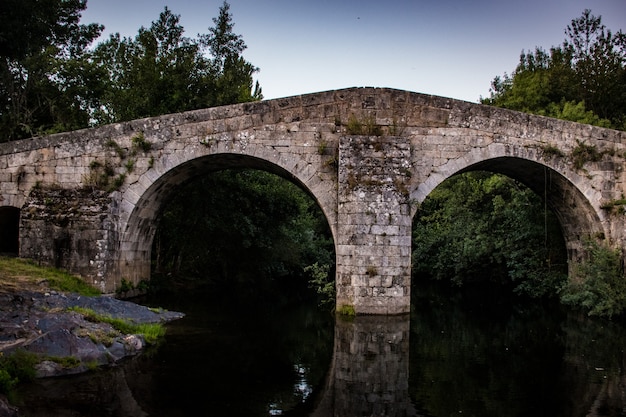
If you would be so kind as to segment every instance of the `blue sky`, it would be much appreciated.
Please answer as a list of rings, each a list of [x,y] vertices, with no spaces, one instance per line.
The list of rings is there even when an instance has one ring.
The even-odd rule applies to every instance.
[[[261,70],[256,76],[267,99],[352,87],[370,86],[395,88],[476,102],[489,94],[490,83],[494,77],[514,70],[522,50],[533,50],[538,45],[545,49],[563,43],[565,27],[588,7],[609,29],[626,31],[626,0],[310,0],[229,0],[230,10],[233,16],[234,32],[242,36],[247,46],[244,57]],[[223,0],[88,0],[82,23],[100,22],[106,27],[104,36],[117,32],[124,36],[134,37],[141,26],[148,27],[166,6],[179,15],[187,36],[196,37],[198,33],[207,33],[219,11]]]

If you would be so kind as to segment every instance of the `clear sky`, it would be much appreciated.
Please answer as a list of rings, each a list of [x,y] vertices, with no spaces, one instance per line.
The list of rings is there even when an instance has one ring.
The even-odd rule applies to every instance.
[[[241,35],[247,46],[244,57],[261,70],[256,76],[267,99],[352,87],[388,87],[476,102],[487,95],[493,77],[514,71],[522,50],[533,50],[537,45],[546,49],[561,44],[565,38],[564,30],[571,20],[582,15],[583,10],[590,9],[611,31],[626,30],[626,0],[229,0],[235,33]],[[148,27],[166,6],[181,17],[186,36],[191,37],[207,33],[224,0],[88,0],[82,23],[100,23],[106,26],[102,41],[111,33],[134,37],[141,26]]]

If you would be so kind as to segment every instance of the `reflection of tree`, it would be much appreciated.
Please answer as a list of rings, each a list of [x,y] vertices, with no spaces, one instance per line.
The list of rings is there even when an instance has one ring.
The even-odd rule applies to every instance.
[[[523,415],[546,416],[586,416],[598,402],[606,409],[621,410],[623,400],[618,385],[624,381],[620,371],[623,367],[624,329],[606,322],[593,322],[586,318],[574,319],[542,305],[525,305],[496,297],[469,297],[465,295],[419,295],[415,297],[415,311],[411,319],[411,342],[410,395],[419,410],[435,416],[457,414],[506,417]],[[604,373],[595,368],[604,368]]]
[[[609,415],[621,415],[626,404],[624,389],[626,385],[626,376],[624,372],[624,346],[626,342],[626,330],[622,325],[605,320],[591,320],[581,315],[570,314],[563,322],[562,326],[566,334],[564,360],[567,364],[563,378],[568,382],[572,400],[572,415],[588,416]],[[602,413],[598,414],[601,407]]]

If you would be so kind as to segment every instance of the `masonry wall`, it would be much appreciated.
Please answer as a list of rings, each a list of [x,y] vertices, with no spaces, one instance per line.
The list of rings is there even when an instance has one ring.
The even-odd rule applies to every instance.
[[[104,292],[110,289],[107,282],[115,264],[118,242],[117,223],[113,215],[115,211],[115,202],[106,192],[94,190],[84,189],[36,188],[30,193],[27,201],[22,210],[20,225],[20,256],[34,260],[40,264],[63,269],[83,276],[87,282]]]
[[[407,138],[386,136],[345,136],[340,139],[339,149],[337,251],[337,309],[353,307],[357,314],[396,314],[408,312],[410,307],[411,239],[412,224],[411,220],[408,181],[411,177],[410,162],[411,150]]]

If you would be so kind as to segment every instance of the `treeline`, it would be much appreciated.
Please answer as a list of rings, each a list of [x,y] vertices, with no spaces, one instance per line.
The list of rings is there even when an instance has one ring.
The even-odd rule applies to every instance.
[[[134,38],[113,34],[107,39],[92,46],[105,28],[100,24],[80,24],[81,12],[86,9],[87,0],[2,0],[0,6],[0,142],[157,115],[261,99],[260,86],[253,86],[253,75],[258,69],[241,57],[246,46],[241,36],[234,33],[229,4],[224,2],[207,33],[193,38],[186,37],[178,16],[166,7],[149,28],[140,28]]]
[[[492,82],[490,98],[481,99],[482,103],[545,116],[622,130],[626,130],[626,35],[620,30],[614,33],[603,24],[600,16],[594,16],[587,8],[580,17],[572,20],[565,30],[566,38],[561,45],[551,47],[549,52],[539,46],[532,52],[522,52],[519,63],[513,73],[495,77]]]

